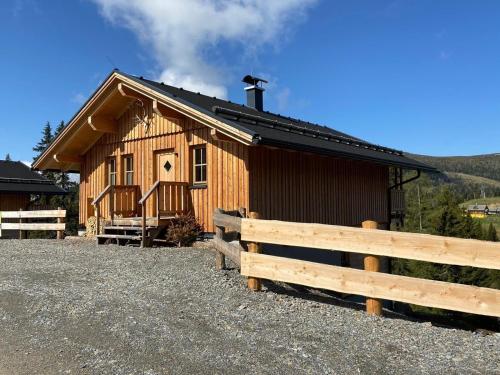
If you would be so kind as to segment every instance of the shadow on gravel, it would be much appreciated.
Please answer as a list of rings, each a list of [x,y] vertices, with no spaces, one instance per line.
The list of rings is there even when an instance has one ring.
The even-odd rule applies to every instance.
[[[365,304],[357,301],[348,300],[351,298],[361,299],[363,297],[346,295],[334,292],[309,288],[299,285],[263,280],[263,285],[268,291],[301,299],[332,305],[339,307],[351,309],[358,311],[365,311]],[[449,329],[458,329],[472,331],[484,335],[492,334],[499,331],[497,329],[493,329],[489,326],[486,328],[468,325],[463,322],[452,317],[436,317],[432,315],[422,315],[413,316],[383,308],[383,318],[395,319],[413,322],[431,324],[434,326]],[[407,304],[398,303],[397,307],[403,311],[409,309]]]

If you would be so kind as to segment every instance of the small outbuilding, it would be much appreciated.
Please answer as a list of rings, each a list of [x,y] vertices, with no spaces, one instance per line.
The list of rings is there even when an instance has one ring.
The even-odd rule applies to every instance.
[[[0,211],[5,211],[24,210],[28,209],[33,197],[37,195],[52,195],[65,194],[65,191],[39,173],[32,170],[22,162],[14,161],[0,160]]]

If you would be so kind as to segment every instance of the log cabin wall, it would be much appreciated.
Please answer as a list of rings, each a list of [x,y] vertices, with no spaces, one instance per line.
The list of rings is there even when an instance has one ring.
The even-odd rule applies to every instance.
[[[21,209],[26,209],[30,202],[30,194],[24,193],[11,193],[9,192],[5,193],[1,192],[0,195],[0,211],[13,211]]]
[[[331,224],[351,226],[360,226],[362,221],[370,219],[382,223],[387,223],[387,190],[389,186],[389,177],[388,168],[371,163],[302,153],[261,147],[252,147],[249,154],[250,176],[250,210],[259,212],[263,218],[290,221]]]
[[[248,206],[248,147],[235,142],[222,142],[213,140],[207,127],[181,115],[174,118],[166,118],[153,113],[151,106],[145,109],[152,118],[152,123],[147,134],[142,123],[138,123],[135,118],[139,111],[137,107],[131,106],[120,116],[117,134],[105,134],[85,154],[80,173],[80,223],[84,224],[88,218],[94,214],[90,203],[108,184],[107,168],[106,161],[113,156],[116,161],[117,185],[124,184],[123,156],[133,156],[133,183],[139,186],[139,198],[154,184],[155,152],[171,150],[175,152],[175,181],[191,183],[192,177],[191,154],[193,146],[206,144],[207,158],[207,188],[189,188],[189,195],[192,210],[207,232],[214,232],[211,216],[215,208],[219,207],[230,210]],[[101,203],[102,216],[109,217],[109,202],[107,196]],[[155,209],[153,199],[150,199],[148,209],[148,216],[153,216]]]

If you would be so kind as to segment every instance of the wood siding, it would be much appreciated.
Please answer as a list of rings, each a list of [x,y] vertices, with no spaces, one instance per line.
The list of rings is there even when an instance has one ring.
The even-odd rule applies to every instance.
[[[154,169],[155,153],[164,150],[173,150],[176,154],[175,181],[191,183],[191,154],[192,146],[206,144],[207,150],[207,187],[189,189],[189,199],[192,210],[204,226],[205,231],[214,232],[211,216],[215,208],[219,207],[230,210],[248,206],[248,147],[235,142],[224,142],[214,141],[210,135],[210,129],[190,119],[180,116],[176,118],[166,118],[153,113],[151,107],[146,108],[148,115],[152,117],[152,123],[147,134],[143,125],[134,120],[138,110],[131,106],[119,119],[118,134],[105,134],[85,153],[80,175],[80,222],[85,223],[89,216],[94,215],[89,201],[97,196],[107,185],[107,172],[106,161],[111,157],[116,157],[117,184],[124,184],[123,156],[129,155],[133,156],[134,184],[139,185],[139,196],[145,193],[155,182]],[[106,197],[101,206],[104,217],[109,217],[109,201]],[[148,209],[148,216],[155,214],[154,200],[150,199]]]
[[[259,212],[262,218],[288,221],[318,223],[352,226],[360,226],[362,221],[371,220],[387,224],[387,210],[388,168],[371,163],[261,147],[252,147],[249,154],[250,170],[250,210]]]
[[[0,211],[10,211],[14,210],[25,209],[28,207],[30,200],[30,194],[24,193],[0,193]]]

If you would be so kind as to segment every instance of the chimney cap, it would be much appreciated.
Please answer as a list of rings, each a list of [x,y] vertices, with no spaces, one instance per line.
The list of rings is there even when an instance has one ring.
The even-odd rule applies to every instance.
[[[258,86],[259,81],[260,82],[264,83],[268,83],[268,81],[264,79],[260,78],[251,75],[247,75],[243,77],[242,82],[249,84],[249,85]]]

